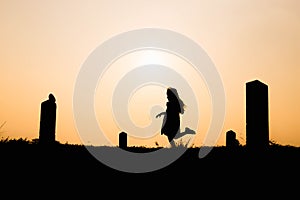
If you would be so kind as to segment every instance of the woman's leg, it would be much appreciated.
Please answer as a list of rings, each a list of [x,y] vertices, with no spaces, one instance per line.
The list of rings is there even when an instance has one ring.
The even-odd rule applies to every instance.
[[[175,143],[174,138],[175,134],[171,134],[168,136],[168,140],[171,146],[171,147],[175,147],[176,146]]]
[[[174,141],[173,138],[174,137],[169,137],[168,135],[168,140],[171,146],[171,147],[175,147],[176,146]]]

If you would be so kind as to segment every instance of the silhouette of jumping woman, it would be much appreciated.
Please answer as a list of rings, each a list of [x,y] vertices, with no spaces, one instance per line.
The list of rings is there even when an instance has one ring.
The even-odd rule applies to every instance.
[[[168,138],[169,143],[173,146],[175,145],[173,140],[176,135],[176,134],[180,132],[180,114],[184,113],[185,104],[183,102],[179,97],[177,90],[175,88],[169,87],[166,92],[168,101],[166,104],[166,108],[167,107],[165,112],[162,112],[157,115],[156,114],[156,118],[161,117],[163,114],[164,116],[163,122],[162,126],[161,131],[162,136],[163,134],[167,136]]]

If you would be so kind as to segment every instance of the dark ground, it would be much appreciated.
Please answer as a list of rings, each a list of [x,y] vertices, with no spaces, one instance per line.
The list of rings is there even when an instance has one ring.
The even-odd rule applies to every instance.
[[[7,141],[0,143],[1,179],[1,187],[3,195],[7,193],[12,197],[16,195],[32,197],[53,197],[57,196],[76,197],[100,197],[107,195],[111,198],[119,197],[124,198],[160,198],[171,197],[180,198],[203,197],[216,198],[220,197],[229,198],[255,198],[260,199],[264,197],[269,199],[274,197],[288,199],[292,198],[299,199],[300,195],[300,147],[272,145],[264,152],[250,152],[243,145],[233,150],[224,147],[214,147],[206,157],[199,159],[198,154],[200,148],[190,148],[176,161],[162,169],[146,173],[132,173],[122,172],[108,167],[97,160],[81,145],[58,144],[51,146],[42,146],[38,144],[24,141]],[[128,151],[143,152],[156,149],[148,149],[140,147],[131,147]]]

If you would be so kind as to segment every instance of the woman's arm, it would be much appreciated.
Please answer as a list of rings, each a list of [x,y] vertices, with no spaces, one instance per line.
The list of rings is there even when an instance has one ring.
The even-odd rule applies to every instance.
[[[158,114],[157,113],[156,118],[161,117],[161,116],[166,114],[166,112],[162,112]]]

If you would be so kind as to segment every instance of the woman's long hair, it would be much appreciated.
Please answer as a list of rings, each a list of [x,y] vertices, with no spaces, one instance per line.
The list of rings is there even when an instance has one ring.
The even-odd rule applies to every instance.
[[[183,115],[186,106],[179,96],[177,90],[175,88],[169,87],[167,90],[167,94],[170,101],[177,101],[179,105],[181,115],[182,113]]]

